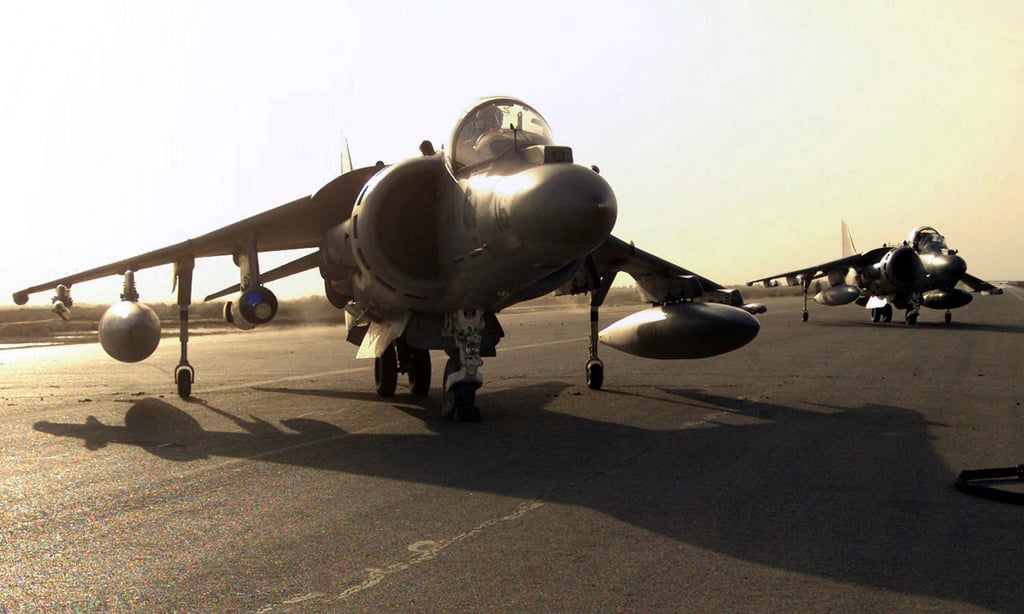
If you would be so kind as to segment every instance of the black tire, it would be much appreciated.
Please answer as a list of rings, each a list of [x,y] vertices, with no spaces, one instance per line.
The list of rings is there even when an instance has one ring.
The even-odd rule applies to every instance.
[[[394,395],[397,385],[398,366],[397,357],[397,353],[394,345],[389,345],[381,357],[375,358],[375,368],[374,370],[376,390],[379,396],[390,397]]]
[[[459,370],[459,359],[450,357],[446,363],[443,380],[442,407],[442,415],[447,420],[455,422],[481,422],[481,415],[479,409],[475,404],[476,385],[472,383],[457,383],[450,391],[446,388],[449,375]]]
[[[802,314],[802,320],[803,322],[807,322],[809,318],[809,313],[806,311],[805,310]]]
[[[187,371],[183,371],[178,374],[177,383],[177,389],[179,397],[186,399],[191,396],[192,383],[192,379],[190,375]]]
[[[946,312],[948,313],[945,313],[945,323],[949,325],[952,321],[952,315],[950,312]]]
[[[595,390],[600,390],[603,384],[603,363],[596,360],[589,360],[586,365],[586,380],[589,388]]]
[[[871,308],[871,321],[876,323],[880,322],[881,318],[881,308]]]
[[[891,304],[886,304],[881,310],[881,318],[883,322],[888,323],[892,321],[893,311]]]
[[[429,393],[431,374],[431,362],[429,350],[416,348],[409,348],[409,355],[410,363],[408,371],[408,379],[412,394],[416,396],[425,396]]]
[[[909,326],[916,326],[917,321],[918,317],[918,314],[907,313],[906,318],[906,324]]]

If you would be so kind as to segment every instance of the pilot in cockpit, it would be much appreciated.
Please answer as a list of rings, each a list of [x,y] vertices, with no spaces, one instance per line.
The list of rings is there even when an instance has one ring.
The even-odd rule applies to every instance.
[[[920,253],[927,252],[939,252],[946,248],[945,241],[943,237],[936,231],[930,228],[922,228],[917,230],[912,238],[914,250]]]
[[[473,119],[475,132],[478,137],[490,132],[497,130],[501,127],[503,116],[502,110],[495,106],[488,106],[477,111]]]
[[[475,151],[479,152],[482,157],[488,158],[500,152],[492,151],[496,140],[506,140],[501,137],[502,129],[503,112],[497,106],[491,106],[479,110],[474,117],[474,128],[476,136],[473,145]]]

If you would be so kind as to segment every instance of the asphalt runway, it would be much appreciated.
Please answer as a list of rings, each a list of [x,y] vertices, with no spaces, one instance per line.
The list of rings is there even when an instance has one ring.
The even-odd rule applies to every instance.
[[[961,469],[1024,464],[1024,291],[1009,288],[1003,296],[977,298],[945,326],[941,312],[925,311],[918,326],[872,324],[858,307],[811,307],[811,321],[801,323],[799,299],[770,299],[759,337],[741,350],[710,359],[668,362],[639,359],[603,347],[605,390],[591,392],[584,382],[588,314],[585,310],[507,313],[498,357],[485,360],[479,425],[443,422],[436,386],[444,355],[434,352],[434,387],[428,397],[374,395],[372,362],[356,361],[341,327],[284,328],[194,337],[189,354],[199,374],[190,403],[175,397],[172,376],[178,349],[174,339],[165,339],[154,358],[129,366],[107,359],[97,344],[0,350],[0,436],[2,440],[0,611],[204,611],[225,612],[422,611],[757,611],[761,612],[1022,611],[1024,507],[968,496],[951,486]],[[602,312],[602,326],[632,310]]]

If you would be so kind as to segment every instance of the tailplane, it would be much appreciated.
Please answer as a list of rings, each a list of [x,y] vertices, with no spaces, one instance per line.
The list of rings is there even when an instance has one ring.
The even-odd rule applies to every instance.
[[[342,175],[353,170],[353,166],[350,153],[348,141],[346,136],[342,134],[341,139],[342,143],[340,161],[340,169]]]

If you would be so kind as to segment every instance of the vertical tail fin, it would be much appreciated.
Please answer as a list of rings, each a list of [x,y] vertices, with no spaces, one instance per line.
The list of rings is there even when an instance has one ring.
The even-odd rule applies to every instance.
[[[341,175],[352,171],[353,167],[347,137],[342,133],[341,138],[342,144],[340,158],[340,167]]]
[[[853,255],[857,253],[849,228],[845,220],[841,220],[842,240],[842,257],[845,257]]]

